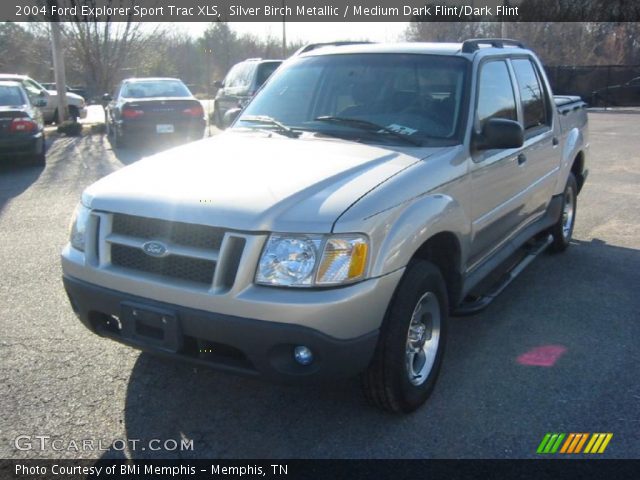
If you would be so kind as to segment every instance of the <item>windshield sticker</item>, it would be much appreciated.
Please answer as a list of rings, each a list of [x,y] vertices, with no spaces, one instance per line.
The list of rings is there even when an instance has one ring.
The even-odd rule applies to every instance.
[[[404,126],[396,124],[391,124],[386,127],[386,128],[397,133],[404,135],[411,135],[417,132],[419,130],[414,129]]]

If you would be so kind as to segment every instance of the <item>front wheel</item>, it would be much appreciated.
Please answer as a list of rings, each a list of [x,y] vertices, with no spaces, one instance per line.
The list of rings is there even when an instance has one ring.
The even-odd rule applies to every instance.
[[[366,397],[372,404],[386,411],[410,413],[423,404],[432,392],[441,366],[447,329],[448,303],[445,283],[438,268],[426,261],[412,261],[409,266],[392,300],[380,332],[380,336],[374,357],[363,377],[362,385]]]
[[[562,213],[556,224],[551,228],[550,232],[553,238],[551,249],[554,252],[561,252],[566,250],[570,243],[575,223],[577,200],[577,183],[574,174],[570,173],[564,190],[562,202]]]

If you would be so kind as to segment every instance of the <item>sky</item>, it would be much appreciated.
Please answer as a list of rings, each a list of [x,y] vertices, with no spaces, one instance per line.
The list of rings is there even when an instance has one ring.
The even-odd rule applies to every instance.
[[[287,40],[292,42],[311,43],[341,40],[367,40],[383,42],[391,42],[400,40],[403,33],[409,24],[401,22],[286,22],[286,30]],[[282,34],[282,22],[229,22],[230,27],[239,33],[251,33],[260,37],[273,36],[280,38]],[[209,24],[205,22],[174,24],[177,28],[196,36],[202,34]]]

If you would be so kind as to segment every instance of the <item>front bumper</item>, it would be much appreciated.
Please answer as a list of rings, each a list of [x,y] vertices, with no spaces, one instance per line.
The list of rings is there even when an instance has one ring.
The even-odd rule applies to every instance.
[[[355,338],[338,339],[311,328],[294,324],[260,320],[210,312],[148,299],[94,285],[65,275],[63,281],[73,309],[84,325],[95,333],[134,347],[236,373],[263,377],[273,381],[288,383],[353,376],[363,371],[371,360],[378,338],[378,329]],[[314,362],[306,366],[298,364],[293,357],[293,349],[299,345],[308,346],[314,354]],[[148,325],[143,312],[151,312],[166,324],[165,317],[169,319],[168,326]]]

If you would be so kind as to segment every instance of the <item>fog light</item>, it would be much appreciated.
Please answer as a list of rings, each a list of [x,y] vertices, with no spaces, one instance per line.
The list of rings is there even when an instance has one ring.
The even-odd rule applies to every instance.
[[[313,353],[308,347],[304,346],[296,346],[294,350],[294,358],[299,364],[304,365],[310,365],[313,361]]]

